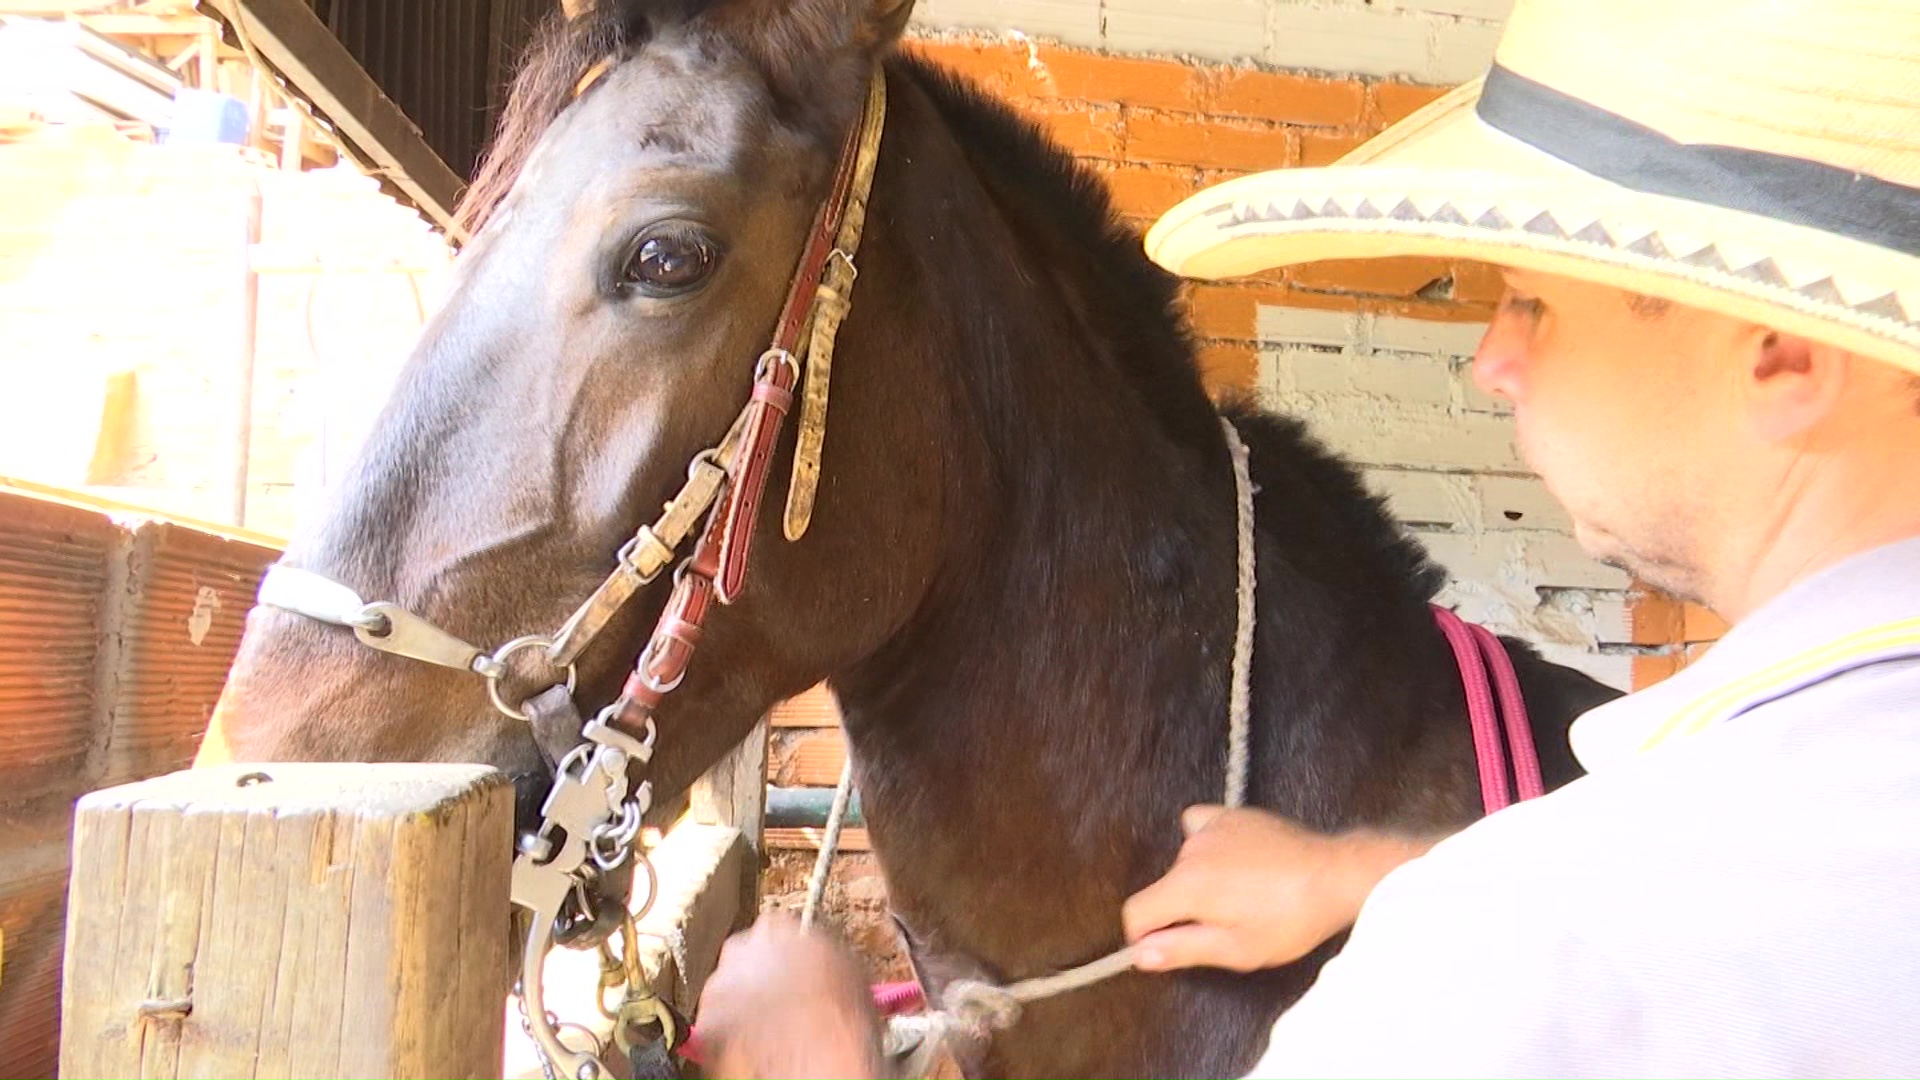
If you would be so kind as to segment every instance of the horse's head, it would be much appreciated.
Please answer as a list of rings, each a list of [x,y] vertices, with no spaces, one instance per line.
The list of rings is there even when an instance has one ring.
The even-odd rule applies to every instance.
[[[910,0],[602,0],[598,9],[547,31],[519,76],[497,148],[467,203],[476,231],[444,306],[426,328],[360,458],[326,514],[292,542],[283,563],[337,581],[369,600],[390,601],[487,650],[526,634],[552,634],[616,566],[616,553],[686,482],[690,460],[721,440],[741,410],[877,61],[903,25]],[[931,538],[886,527],[871,492],[926,507],[935,481],[903,471],[884,454],[924,423],[856,369],[837,376],[823,482],[811,530],[791,544],[780,536],[792,427],[780,441],[757,531],[752,578],[736,604],[715,611],[684,684],[657,711],[658,749],[648,772],[660,795],[677,791],[741,737],[772,703],[875,649],[912,611],[933,562]],[[370,650],[347,628],[264,606],[255,610],[201,760],[451,760],[495,763],[521,785],[524,827],[550,772],[526,726],[495,709],[482,676]],[[578,698],[587,715],[615,698],[673,585],[665,573],[630,600],[578,659]],[[532,647],[511,656],[501,695],[509,708],[562,676]],[[843,340],[883,356],[891,332],[873,313],[851,319]]]

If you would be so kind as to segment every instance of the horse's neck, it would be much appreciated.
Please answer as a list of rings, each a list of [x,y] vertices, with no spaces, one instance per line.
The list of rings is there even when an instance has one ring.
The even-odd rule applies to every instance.
[[[1024,249],[1010,234],[1030,225],[998,219],[997,215],[942,232],[963,248],[922,261],[970,275],[963,283],[932,281],[902,309],[928,312],[947,340],[945,368],[927,377],[955,394],[948,444],[947,554],[916,617],[881,651],[833,677],[862,772],[862,788],[898,907],[912,913],[941,882],[975,881],[995,867],[1029,881],[1067,875],[1045,911],[1023,920],[1021,953],[1070,960],[1099,948],[1122,887],[1140,884],[1160,866],[1163,844],[1140,844],[1143,831],[1175,843],[1178,809],[1220,795],[1235,592],[1233,487],[1227,455],[1179,443],[1138,386],[1115,372],[1111,342],[1072,313],[1088,303],[1058,265],[997,274],[993,260]],[[943,928],[977,947],[995,931],[983,924]],[[912,153],[937,168],[937,146]],[[992,202],[976,190],[973,211]]]

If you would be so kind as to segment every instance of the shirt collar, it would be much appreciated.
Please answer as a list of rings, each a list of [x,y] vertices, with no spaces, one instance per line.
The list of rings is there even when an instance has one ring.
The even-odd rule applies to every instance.
[[[1700,659],[1661,683],[1589,711],[1574,723],[1569,735],[1577,759],[1591,772],[1629,760],[1650,742],[1672,731],[1671,721],[1688,710],[1706,725],[1718,724],[1750,708],[1851,667],[1889,655],[1920,655],[1920,645],[1903,636],[1873,635],[1875,629],[1920,618],[1920,536],[1857,554],[1801,580],[1736,625]],[[1815,652],[1844,641],[1847,645]]]

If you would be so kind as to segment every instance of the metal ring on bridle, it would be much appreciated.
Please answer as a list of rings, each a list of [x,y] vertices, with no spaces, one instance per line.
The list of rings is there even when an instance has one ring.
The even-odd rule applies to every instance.
[[[603,707],[596,715],[595,722],[603,727],[614,728],[621,718],[621,709],[618,703]],[[650,753],[657,737],[657,724],[650,714],[645,717],[644,729],[645,737],[635,741],[644,749]],[[585,747],[590,744],[581,744]]]
[[[593,829],[589,837],[589,853],[595,865],[603,872],[611,872],[623,864],[632,853],[632,843],[639,831],[642,815],[638,805],[630,800],[621,805],[621,820],[617,823],[606,823]]]
[[[769,361],[783,363],[790,371],[796,384],[800,378],[800,367],[798,361],[787,349],[777,347],[766,350],[756,363],[755,376],[756,381],[765,378],[768,373]]]
[[[634,671],[634,676],[651,691],[660,694],[670,693],[680,686],[687,674],[684,668],[669,682],[662,683],[647,669],[653,655],[652,641],[643,651]]]
[[[522,709],[509,705],[501,695],[501,683],[508,672],[505,661],[516,652],[536,648],[544,650],[554,643],[549,636],[536,634],[513,639],[500,646],[488,659],[492,662],[492,668],[479,672],[485,677],[489,696],[495,708],[511,719],[527,722],[530,718]],[[577,668],[572,662],[566,665],[565,687],[570,695],[577,685]]]

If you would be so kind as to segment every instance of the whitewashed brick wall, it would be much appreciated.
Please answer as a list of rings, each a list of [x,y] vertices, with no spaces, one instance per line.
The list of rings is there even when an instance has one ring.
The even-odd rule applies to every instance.
[[[1575,666],[1622,690],[1630,684],[1632,656],[1626,574],[1585,557],[1572,537],[1570,520],[1537,478],[1528,472],[1515,447],[1510,416],[1501,405],[1472,386],[1469,361],[1483,326],[1263,305],[1259,315],[1261,361],[1257,386],[1264,405],[1305,419],[1319,439],[1362,466],[1369,484],[1450,572],[1450,584],[1441,599],[1467,618],[1536,643],[1549,658]]]
[[[1021,33],[1030,37],[1115,52],[1169,55],[1220,61],[1252,61],[1280,67],[1401,78],[1432,84],[1461,83],[1479,74],[1489,63],[1512,0],[918,0],[914,22],[923,29]]]

